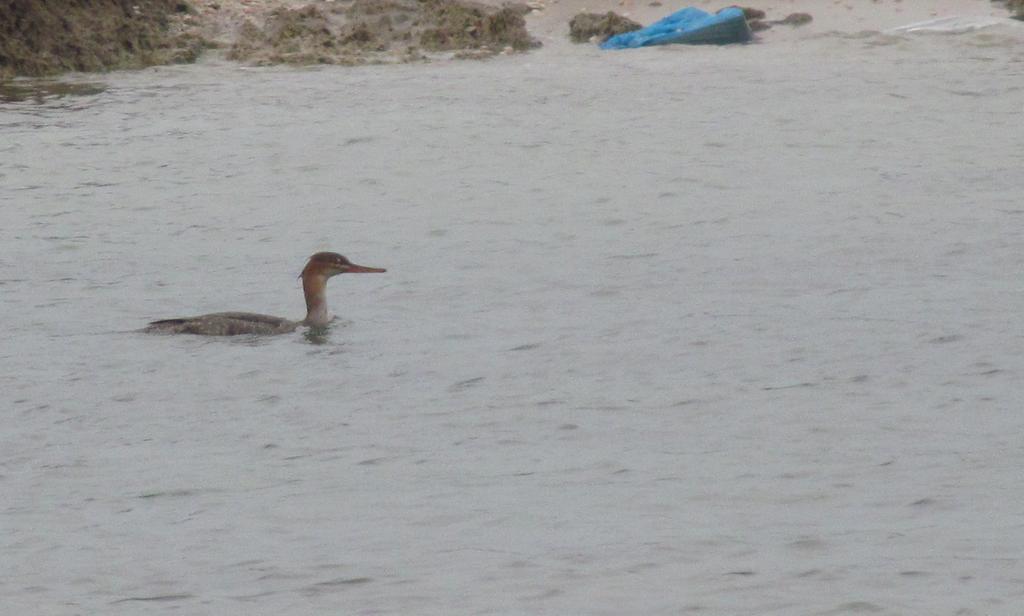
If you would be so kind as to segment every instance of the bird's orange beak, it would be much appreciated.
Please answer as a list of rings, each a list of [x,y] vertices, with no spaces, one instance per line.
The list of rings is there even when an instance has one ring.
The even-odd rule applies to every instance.
[[[351,264],[344,271],[344,273],[385,273],[387,270],[383,268],[377,268]]]

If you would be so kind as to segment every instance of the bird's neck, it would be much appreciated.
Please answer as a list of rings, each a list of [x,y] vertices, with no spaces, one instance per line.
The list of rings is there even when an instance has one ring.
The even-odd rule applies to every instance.
[[[303,324],[315,327],[322,327],[327,325],[330,321],[326,298],[327,277],[317,272],[303,276],[303,287],[307,310],[307,314]]]

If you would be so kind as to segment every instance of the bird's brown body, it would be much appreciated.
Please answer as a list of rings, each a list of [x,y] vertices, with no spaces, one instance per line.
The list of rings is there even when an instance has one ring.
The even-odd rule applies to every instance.
[[[295,321],[273,316],[242,312],[222,312],[183,318],[165,319],[151,322],[143,331],[149,333],[188,334],[226,336],[247,334],[254,335],[274,335],[292,332],[301,326],[324,327],[331,321],[326,302],[326,285],[329,278],[340,273],[384,273],[386,269],[366,267],[354,264],[340,254],[331,252],[321,252],[311,256],[301,274],[307,309],[306,319]]]

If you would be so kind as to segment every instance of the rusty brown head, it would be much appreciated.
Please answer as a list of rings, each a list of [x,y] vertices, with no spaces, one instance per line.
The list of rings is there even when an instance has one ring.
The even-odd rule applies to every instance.
[[[333,252],[318,252],[311,256],[302,272],[301,277],[314,273],[322,274],[328,277],[344,273],[385,273],[387,269],[370,267],[354,264],[341,254]]]

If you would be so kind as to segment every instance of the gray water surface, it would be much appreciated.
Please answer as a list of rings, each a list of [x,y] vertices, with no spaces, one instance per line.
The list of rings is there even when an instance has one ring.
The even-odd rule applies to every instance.
[[[1021,393],[1024,49],[1009,33],[957,36],[832,35],[789,43],[718,48],[661,48],[614,54],[564,45],[494,61],[365,68],[251,69],[216,62],[103,76],[101,93],[0,104],[0,486],[0,612],[7,614],[123,614],[164,611],[192,614],[1017,614],[1024,600]],[[297,275],[310,252],[334,249],[387,275],[336,277],[327,291],[338,320],[324,338],[212,339],[135,334],[148,320],[232,309],[300,318],[304,309]]]

